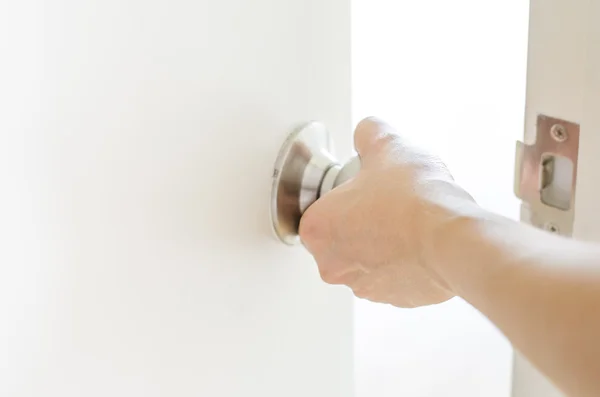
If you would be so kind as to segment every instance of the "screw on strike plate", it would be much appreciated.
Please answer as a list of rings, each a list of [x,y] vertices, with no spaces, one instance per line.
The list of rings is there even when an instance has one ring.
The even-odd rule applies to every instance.
[[[551,222],[549,222],[545,224],[544,227],[545,230],[550,232],[551,233],[555,233],[555,234],[560,232],[559,226]]]
[[[566,127],[561,124],[555,124],[551,127],[550,132],[550,134],[553,139],[557,142],[561,143],[566,141],[568,138],[568,133]]]

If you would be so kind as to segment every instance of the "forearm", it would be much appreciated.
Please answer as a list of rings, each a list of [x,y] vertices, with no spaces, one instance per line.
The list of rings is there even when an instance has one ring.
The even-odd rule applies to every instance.
[[[436,270],[454,292],[475,306],[500,328],[515,346],[571,396],[600,396],[600,299],[600,251],[597,247],[558,237],[506,219],[474,209],[474,214],[456,219],[440,232],[446,235],[434,249],[437,253]]]
[[[459,295],[487,315],[526,356],[573,397],[600,396],[600,250],[596,248],[548,234],[490,214],[475,205],[471,197],[454,182],[449,172],[440,160],[399,137],[390,126],[376,119],[365,119],[356,128],[355,145],[361,159],[361,170],[357,176],[317,200],[302,216],[300,235],[304,245],[316,259],[321,276],[327,283],[348,285],[358,297],[402,307],[416,307],[440,303]]]

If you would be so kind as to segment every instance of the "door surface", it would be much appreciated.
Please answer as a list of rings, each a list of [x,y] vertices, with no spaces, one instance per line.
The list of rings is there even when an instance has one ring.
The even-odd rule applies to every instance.
[[[330,127],[338,156],[344,158],[351,150],[350,98],[350,2],[342,0],[168,0],[44,1],[5,2],[0,8],[7,65],[4,128],[2,158],[7,194],[3,195],[3,255],[0,271],[0,396],[75,396],[346,397],[352,395],[352,299],[344,289],[324,286],[309,255],[301,248],[284,247],[272,235],[268,209],[273,164],[281,142],[297,123],[316,118]]]
[[[531,0],[528,74],[527,81],[527,104],[525,134],[525,144],[532,144],[549,132],[539,127],[538,118],[542,115],[561,120],[579,126],[577,173],[574,191],[571,185],[570,173],[554,179],[559,191],[567,192],[571,200],[570,210],[562,210],[539,204],[530,205],[524,202],[522,214],[523,220],[565,235],[588,241],[600,241],[600,213],[598,209],[598,181],[600,177],[600,166],[598,154],[600,150],[600,114],[598,110],[600,103],[600,27],[597,21],[600,16],[600,3],[596,1],[576,0]],[[513,379],[513,397],[552,397],[563,395],[529,363],[517,353],[515,360]],[[570,125],[567,138],[561,145],[572,146],[577,138]]]

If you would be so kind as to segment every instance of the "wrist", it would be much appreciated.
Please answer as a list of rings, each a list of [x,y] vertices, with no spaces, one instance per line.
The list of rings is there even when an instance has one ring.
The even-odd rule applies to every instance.
[[[425,247],[424,262],[429,271],[435,274],[441,285],[455,295],[462,296],[464,292],[462,286],[467,278],[475,272],[482,274],[475,268],[485,262],[485,256],[491,255],[493,250],[486,236],[492,224],[498,222],[497,217],[484,210],[471,200],[462,198],[452,198],[437,207],[435,219],[430,219],[430,229],[428,242]]]

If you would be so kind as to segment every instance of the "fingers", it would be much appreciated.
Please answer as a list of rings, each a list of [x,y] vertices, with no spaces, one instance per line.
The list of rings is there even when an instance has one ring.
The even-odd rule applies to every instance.
[[[362,165],[367,165],[374,162],[381,157],[383,151],[389,149],[393,146],[397,146],[399,138],[395,130],[388,124],[382,120],[374,117],[370,117],[361,121],[357,126],[355,130],[354,141],[355,147],[361,159]]]
[[[339,252],[340,245],[347,244],[346,238],[340,235],[341,218],[347,211],[342,203],[352,199],[345,192],[347,185],[333,191],[309,207],[300,220],[299,233],[302,243],[315,259],[322,279],[329,284],[340,284],[349,285],[358,278],[363,269],[358,264],[355,260],[348,258],[345,252]]]
[[[356,182],[352,181],[337,187],[316,201],[305,211],[300,220],[299,229],[299,235],[302,242],[306,249],[313,255],[329,251],[332,247],[332,243],[337,236],[341,224],[346,216],[347,206],[353,203],[352,199],[355,194],[351,188]]]
[[[299,235],[303,245],[312,255],[314,255],[327,249],[327,245],[331,238],[331,225],[327,218],[323,216],[323,211],[318,210],[321,204],[322,203],[316,202],[305,212],[301,218],[299,226]]]
[[[327,259],[322,259],[314,258],[316,259],[320,275],[323,281],[329,284],[336,285],[344,285],[352,287],[352,286],[357,284],[360,278],[364,276],[364,273],[361,268],[350,262],[345,262],[331,258]]]

